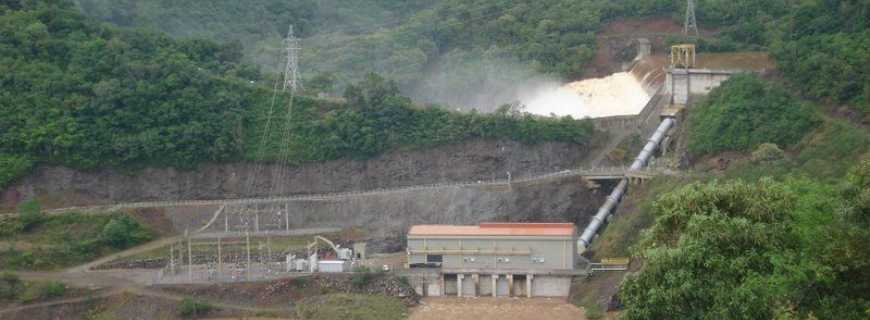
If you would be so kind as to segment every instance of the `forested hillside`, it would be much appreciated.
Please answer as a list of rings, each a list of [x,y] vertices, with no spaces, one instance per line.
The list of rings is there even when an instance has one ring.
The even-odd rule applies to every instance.
[[[685,5],[684,0],[563,0],[553,1],[513,0],[359,1],[261,0],[241,2],[235,1],[138,1],[74,0],[85,13],[121,25],[157,28],[177,37],[203,37],[223,43],[241,41],[249,60],[273,69],[281,38],[292,23],[304,38],[303,71],[306,79],[318,79],[315,90],[331,89],[361,80],[371,71],[398,81],[401,90],[421,99],[476,104],[475,91],[488,90],[492,98],[536,78],[576,79],[587,67],[595,51],[595,32],[605,23],[626,17],[669,16],[681,24]],[[793,82],[810,96],[857,106],[867,115],[870,90],[867,22],[870,3],[861,0],[811,1],[765,0],[697,0],[697,15],[700,26],[714,31],[712,36],[689,40],[698,42],[704,51],[771,50],[779,66]],[[333,79],[338,85],[321,87],[324,79]],[[672,41],[686,41],[675,36]]]
[[[586,144],[593,131],[591,123],[566,119],[539,119],[506,112],[491,115],[453,114],[436,107],[420,108],[399,94],[395,83],[373,75],[347,89],[347,103],[297,97],[288,113],[289,97],[281,95],[273,103],[272,82],[261,76],[257,69],[241,61],[240,47],[232,44],[220,45],[203,39],[174,40],[164,35],[143,30],[117,28],[84,18],[68,2],[59,0],[19,1],[0,1],[0,115],[0,186],[26,173],[36,163],[60,164],[85,169],[110,166],[131,169],[147,166],[170,166],[191,169],[201,162],[277,159],[299,162],[345,158],[369,157],[394,148],[432,146],[472,138],[513,139],[526,142],[557,141]],[[288,137],[275,132],[290,132]]]
[[[691,156],[701,159],[727,152],[741,155],[721,173],[664,181],[670,188],[645,200],[644,218],[651,223],[634,246],[633,253],[644,261],[643,271],[627,277],[621,285],[620,296],[625,306],[624,319],[708,319],[865,319],[870,306],[865,296],[870,282],[868,214],[870,153],[870,133],[853,123],[828,117],[813,103],[801,100],[779,86],[752,75],[743,75],[730,78],[689,112],[688,148]]]

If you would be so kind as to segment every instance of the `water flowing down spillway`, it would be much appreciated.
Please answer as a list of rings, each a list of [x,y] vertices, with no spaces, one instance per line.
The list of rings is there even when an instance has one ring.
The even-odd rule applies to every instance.
[[[629,72],[619,72],[606,77],[582,80],[558,86],[543,87],[520,99],[527,113],[545,116],[570,116],[576,119],[638,114],[650,100],[654,92],[653,88],[662,83],[663,79],[660,62],[647,59],[637,63]]]

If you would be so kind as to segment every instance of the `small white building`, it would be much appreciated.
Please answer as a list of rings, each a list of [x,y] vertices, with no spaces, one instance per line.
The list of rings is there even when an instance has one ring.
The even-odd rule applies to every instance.
[[[350,272],[350,261],[334,260],[322,260],[318,262],[318,271],[326,273],[333,273]]]

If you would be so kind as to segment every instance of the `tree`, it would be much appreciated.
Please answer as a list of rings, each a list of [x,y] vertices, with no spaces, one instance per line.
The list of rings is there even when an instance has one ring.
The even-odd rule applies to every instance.
[[[137,244],[149,239],[150,235],[140,224],[130,217],[126,215],[122,215],[109,221],[103,228],[101,235],[101,239],[110,246],[121,249]]]
[[[870,194],[865,184],[868,164],[866,159],[853,173],[848,191],[842,192],[832,186],[801,178],[791,178],[781,182],[765,179],[752,183],[742,181],[695,183],[663,195],[652,205],[655,222],[643,235],[636,252],[646,260],[642,271],[627,278],[620,287],[620,296],[626,307],[624,315],[626,319],[739,319],[806,318],[812,316],[825,319],[864,319],[870,303],[865,298],[870,276],[870,250],[865,245],[870,239],[866,214],[866,203],[859,194]]]

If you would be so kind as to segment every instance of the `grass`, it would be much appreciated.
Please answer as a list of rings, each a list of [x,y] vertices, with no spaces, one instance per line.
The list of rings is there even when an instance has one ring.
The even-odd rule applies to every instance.
[[[26,281],[22,280],[16,275],[6,273],[2,275],[2,279],[0,279],[0,304],[18,302],[26,304],[41,302],[62,298],[68,296],[80,296],[86,294],[90,290],[79,288],[74,288],[68,287],[62,282],[52,280],[48,281]]]
[[[110,222],[123,219],[125,214],[119,213],[103,215],[88,215],[77,213],[66,213],[68,214],[45,216],[29,229],[22,229],[16,219],[8,219],[0,224],[0,242],[5,244],[0,246],[0,268],[14,270],[49,270],[82,264],[104,255],[108,255],[149,240],[153,233],[146,227],[132,219],[131,232],[141,236],[134,241],[120,245],[111,242],[104,235],[104,229]]]
[[[344,319],[369,320],[394,320],[405,319],[408,314],[407,308],[402,301],[397,298],[379,295],[341,294],[332,294],[328,295],[310,298],[302,301],[297,307],[297,314],[299,318],[306,320],[321,320]]]

